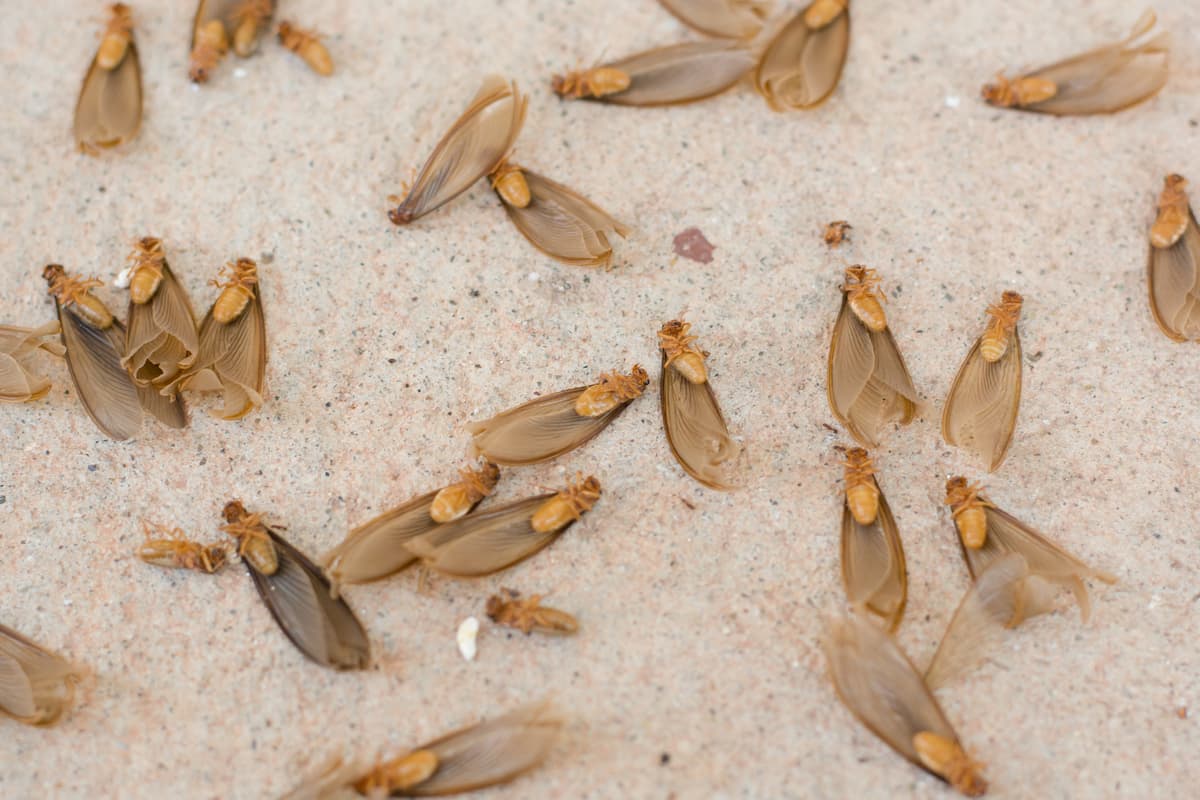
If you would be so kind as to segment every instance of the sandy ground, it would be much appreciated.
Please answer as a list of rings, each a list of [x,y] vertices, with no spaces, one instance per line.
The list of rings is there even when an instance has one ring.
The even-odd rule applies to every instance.
[[[1055,119],[992,110],[975,97],[996,68],[1047,61],[1123,35],[1141,10],[1123,2],[855,3],[851,58],[836,96],[817,112],[776,115],[747,87],[697,106],[653,111],[558,103],[546,85],[553,70],[684,38],[686,30],[649,0],[404,2],[285,2],[285,15],[327,31],[338,74],[321,80],[273,43],[197,91],[185,79],[190,3],[135,4],[147,95],[142,135],[120,156],[85,159],[72,151],[71,109],[103,20],[99,5],[50,0],[8,20],[0,50],[6,121],[0,142],[2,322],[38,324],[53,315],[39,271],[50,259],[112,281],[134,236],[157,235],[198,309],[212,301],[207,281],[225,259],[260,258],[270,346],[268,404],[240,423],[213,420],[200,400],[184,433],[148,425],[133,443],[108,442],[82,412],[63,364],[47,364],[55,389],[40,403],[0,408],[0,619],[94,670],[77,710],[51,731],[1,721],[0,794],[6,797],[268,798],[290,787],[307,764],[341,748],[371,757],[550,694],[570,719],[565,739],[541,770],[491,797],[945,797],[946,788],[888,751],[835,701],[819,648],[824,616],[838,608],[838,478],[823,372],[843,264],[863,260],[886,278],[891,324],[926,404],[919,419],[878,450],[881,479],[903,534],[910,574],[909,609],[898,639],[919,664],[929,657],[968,581],[941,497],[947,474],[983,477],[976,463],[941,443],[937,423],[943,396],[988,304],[1006,287],[1024,292],[1025,397],[1010,459],[987,482],[993,499],[1121,582],[1093,586],[1094,618],[1084,627],[1071,605],[1022,629],[980,670],[943,693],[945,708],[1001,798],[1185,796],[1200,782],[1197,503],[1200,349],[1172,344],[1155,328],[1145,301],[1146,230],[1164,172],[1200,177],[1200,9],[1186,0],[1156,4],[1176,43],[1173,79],[1159,99],[1113,118]],[[549,549],[507,573],[474,583],[437,579],[423,595],[413,574],[348,591],[382,661],[370,674],[333,674],[305,661],[278,631],[239,564],[216,577],[160,572],[133,559],[141,517],[179,525],[198,538],[214,538],[222,503],[235,496],[287,526],[291,541],[316,556],[338,542],[348,528],[451,477],[468,452],[467,422],[637,360],[657,372],[656,327],[684,308],[711,357],[712,381],[748,454],[741,491],[705,491],[673,462],[662,433],[655,388],[589,446],[546,466],[507,471],[496,501],[512,500],[583,469],[601,479],[606,494],[592,514]],[[519,159],[584,193],[635,228],[607,272],[558,265],[529,248],[483,184],[404,231],[387,222],[385,200],[423,159],[489,70],[514,77],[532,93]],[[575,640],[525,639],[484,626],[475,663],[460,659],[453,632],[499,586],[546,593],[583,624]],[[717,248],[706,265],[674,256],[672,238],[695,225]],[[829,253],[818,234],[832,218],[853,222],[852,245]],[[108,287],[101,296],[123,308],[124,293]]]

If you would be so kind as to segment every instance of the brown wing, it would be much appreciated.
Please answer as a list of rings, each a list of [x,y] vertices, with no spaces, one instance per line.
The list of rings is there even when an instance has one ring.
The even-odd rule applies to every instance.
[[[194,366],[182,384],[183,388],[204,391],[220,388],[224,391],[224,410],[218,415],[227,420],[239,419],[262,404],[262,392],[267,361],[265,323],[259,289],[256,285],[254,294],[243,313],[230,323],[222,324],[213,319],[211,307],[202,324],[199,337],[200,351]]]
[[[128,374],[122,367],[120,361],[124,345],[124,329],[115,321],[108,329],[102,330],[95,328],[75,315],[69,307],[65,309],[60,306],[58,310],[66,359],[71,376],[84,408],[95,423],[106,435],[119,441],[131,438],[140,429],[142,422],[142,408],[137,390]]]
[[[140,385],[169,386],[180,373],[193,364],[199,352],[199,337],[190,300],[168,266],[164,261],[162,279],[156,292],[149,302],[142,304],[129,302],[125,356],[122,363]]]
[[[344,541],[322,559],[326,573],[336,589],[339,584],[364,583],[384,578],[405,568],[416,558],[405,546],[406,541],[431,531],[439,525],[429,517],[430,508],[438,492],[434,491],[417,497],[376,517],[351,531]]]
[[[626,90],[591,99],[620,105],[651,106],[681,104],[703,100],[732,88],[754,65],[754,56],[746,46],[734,42],[701,41],[683,43],[654,49],[603,65],[626,73],[630,78],[630,86]]]
[[[726,423],[710,383],[696,384],[690,382],[674,368],[665,366],[666,359],[664,355],[660,384],[660,403],[666,437],[673,454],[687,473],[704,485],[717,490],[730,490],[736,487],[730,483],[730,466],[740,451],[739,445],[730,437]]]
[[[408,541],[405,546],[428,566],[442,573],[457,577],[477,577],[493,573],[511,566],[541,550],[571,526],[549,533],[534,531],[530,522],[533,514],[542,503],[555,495],[545,494],[479,513],[474,513],[437,527],[433,531]]]
[[[874,343],[866,327],[856,318],[844,294],[832,335],[828,359],[827,380],[827,394],[832,413],[843,426],[850,427],[849,416],[852,408],[870,379],[875,367]]]
[[[747,2],[743,0],[660,0],[661,5],[683,23],[706,35],[720,38],[751,39],[759,33],[770,8],[770,2]]]
[[[857,319],[844,296],[831,341],[827,374],[827,393],[833,415],[861,445],[872,448],[877,446],[884,427],[893,420],[907,425],[915,415],[917,395],[910,376],[889,329],[879,332],[871,332]]]
[[[431,751],[437,755],[438,767],[432,776],[415,786],[395,792],[393,796],[440,796],[473,791],[508,782],[541,765],[561,734],[562,721],[554,715],[549,703],[544,702],[521,707],[499,718],[467,727],[425,744],[415,749]]]
[[[590,201],[564,186],[527,170],[522,170],[531,194],[530,204],[523,208],[503,203],[510,219],[517,228],[538,250],[562,262],[582,266],[607,266],[611,259],[612,249],[608,239],[609,231],[625,237],[630,230]]]
[[[139,130],[142,117],[142,89],[140,63],[136,46],[131,36],[125,57],[111,71],[99,67],[94,59],[85,77],[75,109],[74,133],[78,147],[85,152],[96,152],[97,148],[111,148],[133,139]]]
[[[1010,446],[1018,415],[1021,393],[1021,348],[1018,332],[1014,330],[1005,354],[997,362],[986,362],[980,351],[980,340],[976,340],[960,367],[946,400],[942,418],[942,433],[947,444],[965,448],[975,453],[987,463],[989,472],[995,471],[1002,463]]]
[[[47,377],[33,373],[28,364],[36,350],[43,349],[53,354],[62,355],[64,349],[58,344],[40,339],[60,331],[59,323],[55,321],[34,329],[12,326],[0,325],[0,402],[24,402],[36,400],[46,395],[51,387],[51,382]]]
[[[278,569],[271,576],[257,572],[248,559],[245,563],[259,593],[281,629],[303,654],[317,663],[336,670],[355,670],[368,668],[370,661],[369,641],[361,624],[344,600],[333,598],[328,580],[309,559],[274,532],[270,532],[278,557]]]
[[[71,703],[74,696],[74,684],[80,679],[82,671],[79,667],[40,646],[12,629],[0,624],[0,711],[24,723],[39,726],[54,725]]]
[[[585,444],[601,432],[624,411],[629,403],[622,403],[607,413],[594,417],[580,416],[574,409],[576,398],[589,387],[577,387],[538,398],[501,413],[490,419],[469,425],[468,429],[473,435],[475,449],[494,463],[502,465],[528,465],[556,458]]]
[[[880,489],[878,513],[875,522],[868,526],[862,526],[853,518],[848,505],[844,501],[841,534],[842,579],[848,600],[852,605],[861,606],[884,620],[889,631],[894,631],[900,624],[906,604],[907,590],[906,562],[898,529],[885,497]]]
[[[1150,304],[1153,315],[1162,332],[1175,341],[1200,340],[1200,234],[1195,216],[1189,209],[1189,223],[1184,233],[1171,247],[1162,249],[1151,246],[1148,261],[1148,277]]]
[[[773,110],[779,111],[812,108],[824,101],[836,88],[847,56],[850,30],[850,17],[848,8],[825,27],[813,32],[805,23],[803,9],[775,36],[759,60],[755,75],[755,85]]]

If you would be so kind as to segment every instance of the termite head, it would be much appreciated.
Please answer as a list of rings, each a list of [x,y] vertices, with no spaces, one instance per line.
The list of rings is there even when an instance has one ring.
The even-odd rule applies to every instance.
[[[232,524],[240,521],[247,516],[247,512],[244,506],[240,500],[232,500],[227,503],[222,511],[222,515],[227,523]]]
[[[132,21],[132,14],[130,6],[124,3],[114,3],[109,6],[110,14],[110,18],[106,32],[121,35],[128,35],[131,31],[133,26]]]
[[[403,198],[394,196],[389,197],[389,202],[395,201],[398,204],[393,208],[389,209],[388,214],[389,220],[396,225],[407,225],[413,220],[414,216],[412,212],[403,208]]]
[[[581,473],[577,473],[575,480],[557,495],[572,505],[579,515],[591,509],[601,496],[601,485],[597,478],[590,476],[583,478]]]
[[[1164,179],[1163,199],[1169,197],[1173,200],[1186,192],[1188,185],[1188,181],[1182,176],[1178,174],[1169,174]]]
[[[482,497],[489,495],[496,485],[500,476],[500,470],[497,464],[489,461],[484,461],[477,468],[460,469],[460,476],[463,483],[467,484]]]
[[[826,244],[832,247],[836,247],[848,238],[847,232],[853,228],[847,221],[839,220],[830,223],[826,226],[823,237]]]
[[[986,313],[993,318],[993,325],[1003,328],[1006,332],[1011,330],[1018,322],[1023,304],[1023,296],[1015,291],[1005,291],[1002,295],[1001,302],[996,305],[989,306]]]
[[[603,391],[610,391],[622,401],[635,399],[641,395],[649,383],[649,377],[645,370],[639,365],[635,364],[628,375],[615,372],[602,374],[600,378],[600,385]]]
[[[49,264],[44,267],[42,275],[51,287],[51,293],[54,293],[54,284],[63,280],[66,274],[63,266],[59,264]]]
[[[849,294],[861,296],[867,294],[874,294],[881,281],[876,270],[868,268],[864,265],[854,265],[846,268],[845,277],[847,283],[843,285],[843,291]],[[882,293],[878,296],[882,299]]]
[[[988,786],[986,781],[979,772],[982,765],[969,758],[957,742],[930,731],[922,731],[913,736],[913,746],[922,765],[951,784],[960,793],[969,797],[979,797],[986,793]]]
[[[848,0],[814,0],[805,10],[803,16],[805,24],[811,31],[817,31],[827,26],[843,12],[848,4]]]
[[[946,494],[944,503],[952,507],[957,507],[977,501],[983,488],[981,484],[969,484],[965,477],[959,476],[947,479],[946,488]]]
[[[981,89],[981,95],[986,102],[995,106],[1007,108],[1015,105],[1015,95],[1010,81],[1004,76],[1003,72],[998,72],[995,77],[995,82],[987,84]]]
[[[870,456],[866,450],[860,447],[844,450],[845,459],[842,464],[846,469],[847,481],[849,482],[852,475],[858,480],[862,480],[876,473]]]

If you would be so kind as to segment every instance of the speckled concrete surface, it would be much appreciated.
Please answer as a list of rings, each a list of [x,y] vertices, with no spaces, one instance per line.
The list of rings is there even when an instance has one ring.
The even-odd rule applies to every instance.
[[[38,324],[53,314],[39,271],[49,259],[112,280],[134,236],[157,234],[198,309],[212,301],[206,282],[226,258],[260,257],[271,354],[268,405],[238,424],[211,419],[200,401],[184,433],[149,426],[130,444],[104,440],[79,407],[63,364],[49,365],[55,388],[43,402],[0,408],[0,619],[95,670],[80,705],[57,729],[35,730],[0,720],[0,796],[262,798],[287,790],[306,764],[342,746],[365,755],[397,749],[550,692],[571,718],[568,735],[543,769],[491,797],[941,797],[946,789],[893,755],[835,702],[819,648],[823,614],[839,606],[837,479],[823,369],[843,263],[864,260],[886,278],[891,324],[927,405],[916,424],[891,434],[878,454],[882,482],[902,530],[910,574],[909,611],[898,638],[919,663],[930,655],[967,581],[940,497],[947,473],[979,471],[938,437],[940,402],[988,304],[1005,287],[1024,292],[1025,394],[1014,448],[989,485],[992,498],[1121,581],[1094,587],[1094,620],[1082,627],[1073,609],[1034,622],[978,672],[943,694],[945,706],[1000,797],[1182,797],[1200,783],[1197,505],[1200,349],[1172,344],[1157,331],[1144,301],[1145,232],[1164,172],[1200,177],[1200,10],[1186,0],[1156,3],[1175,40],[1174,76],[1158,100],[1112,118],[1056,119],[994,111],[976,100],[977,87],[999,67],[1042,62],[1123,35],[1141,10],[1123,2],[855,3],[851,59],[833,100],[812,114],[775,115],[747,88],[686,109],[634,110],[557,102],[546,87],[551,70],[684,37],[683,27],[649,0],[555,2],[285,2],[285,15],[326,30],[339,73],[324,81],[273,45],[198,92],[185,82],[190,3],[135,4],[147,95],[142,136],[120,156],[88,160],[71,151],[71,108],[103,19],[98,5],[50,0],[7,20],[0,60],[5,75],[0,254],[4,322]],[[239,565],[216,577],[161,572],[132,559],[143,516],[213,537],[222,503],[234,495],[286,525],[292,542],[317,555],[370,516],[450,478],[467,451],[466,422],[636,360],[656,367],[655,328],[684,308],[711,357],[714,385],[748,452],[745,489],[726,495],[701,489],[670,460],[653,391],[592,444],[548,466],[507,471],[496,500],[514,499],[579,469],[596,473],[607,492],[595,511],[548,550],[504,575],[476,582],[437,581],[422,595],[413,574],[349,591],[384,664],[369,675],[334,675],[307,662],[279,633]],[[557,265],[530,249],[483,185],[405,231],[388,224],[384,200],[422,159],[489,70],[514,76],[533,96],[518,158],[637,226],[608,273]],[[546,593],[583,623],[575,640],[526,639],[485,628],[475,663],[457,655],[455,627],[501,585]],[[717,247],[707,265],[673,256],[672,237],[694,225]],[[831,254],[819,238],[826,221],[852,221],[853,244]]]

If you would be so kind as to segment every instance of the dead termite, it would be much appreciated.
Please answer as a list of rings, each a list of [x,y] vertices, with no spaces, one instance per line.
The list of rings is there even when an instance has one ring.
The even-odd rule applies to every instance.
[[[542,595],[535,594],[523,599],[516,590],[503,588],[499,594],[491,596],[486,603],[486,614],[494,623],[517,629],[528,635],[534,632],[551,635],[572,635],[578,631],[578,622],[572,615],[560,610],[541,605]]]
[[[861,448],[845,449],[844,498],[841,526],[841,565],[844,590],[851,605],[860,606],[883,620],[890,631],[896,629],[901,622],[907,599],[907,573],[905,556],[898,528],[886,499],[875,477],[876,470],[868,452]]]
[[[228,36],[224,23],[219,19],[210,19],[195,28],[189,66],[189,77],[195,83],[207,83],[212,72],[229,49]]]
[[[240,57],[246,57],[252,54],[256,48],[259,37],[274,11],[274,0],[241,0],[231,13],[230,18],[233,25],[233,50]]]
[[[726,41],[689,42],[657,48],[604,64],[552,76],[551,89],[563,99],[583,99],[628,106],[654,106],[690,103],[708,98],[730,89],[753,67],[754,57],[750,49],[742,43]]]
[[[110,6],[111,16],[101,43],[82,84],[75,111],[74,132],[77,145],[82,152],[96,154],[102,148],[111,148],[133,139],[139,130],[142,118],[142,83],[139,56],[134,38],[131,10],[127,4],[117,3]]]
[[[829,223],[825,228],[823,235],[824,242],[831,247],[837,247],[849,238],[848,232],[853,228],[847,221],[841,220],[837,220]]]
[[[1187,193],[1188,183],[1180,174],[1167,175],[1157,206],[1156,218],[1149,232],[1150,244],[1147,269],[1150,307],[1156,322],[1164,334],[1176,342],[1200,341],[1200,230],[1190,206]]]
[[[812,108],[820,104],[832,94],[840,79],[848,50],[850,31],[850,15],[847,0],[815,0],[783,26],[763,51],[754,74],[755,87],[774,111]]]
[[[313,71],[322,76],[328,76],[332,74],[334,67],[331,57],[327,49],[316,32],[298,27],[287,21],[282,21],[278,27],[278,37],[283,46],[300,56]]]
[[[222,544],[204,545],[189,539],[186,533],[179,528],[171,528],[142,520],[145,539],[138,549],[137,554],[140,559],[148,563],[165,568],[194,570],[211,574],[217,572],[226,564],[229,554],[228,549]]]
[[[130,296],[125,351],[122,363],[139,386],[153,386],[168,393],[175,391],[170,385],[180,373],[192,366],[199,351],[199,337],[190,300],[168,265],[161,240],[154,237],[143,237],[136,242],[130,257]]]

